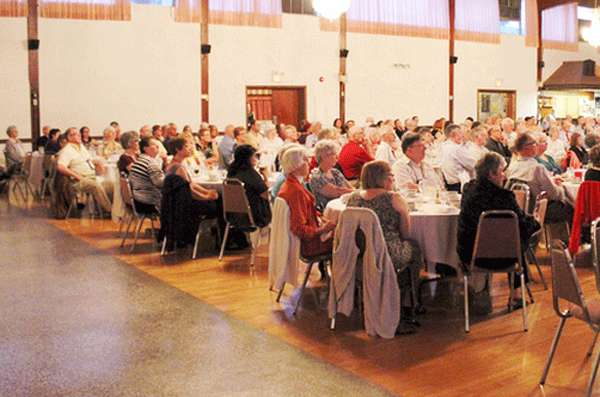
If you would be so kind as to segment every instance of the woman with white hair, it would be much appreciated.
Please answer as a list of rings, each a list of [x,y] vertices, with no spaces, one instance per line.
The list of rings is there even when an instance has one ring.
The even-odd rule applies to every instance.
[[[398,142],[396,134],[391,126],[386,126],[381,128],[380,132],[381,134],[381,139],[379,144],[375,153],[375,159],[387,162],[389,164],[393,164],[400,158],[400,154]]]
[[[343,147],[339,156],[339,164],[345,177],[349,180],[356,180],[359,178],[362,167],[364,164],[374,159],[368,151],[365,142],[365,134],[362,128],[353,125],[348,132],[348,142]]]
[[[115,140],[116,136],[115,128],[110,127],[106,127],[103,132],[103,138],[104,138],[99,150],[100,152],[100,156],[107,158],[115,154],[119,154],[123,152],[122,146]]]
[[[320,221],[316,206],[315,197],[304,187],[303,183],[308,176],[309,168],[308,159],[304,148],[294,146],[285,151],[281,159],[282,168],[287,177],[280,190],[278,196],[286,201],[290,211],[290,231],[301,240],[301,251],[304,256],[312,256],[332,252],[332,237],[325,241],[321,241],[321,235],[335,229],[335,223],[328,220]]]
[[[333,140],[320,140],[315,147],[315,156],[318,167],[312,170],[310,180],[310,187],[316,198],[318,207],[324,209],[329,201],[339,197],[343,194],[351,192],[353,189],[343,175],[335,166],[338,158],[339,147]]]

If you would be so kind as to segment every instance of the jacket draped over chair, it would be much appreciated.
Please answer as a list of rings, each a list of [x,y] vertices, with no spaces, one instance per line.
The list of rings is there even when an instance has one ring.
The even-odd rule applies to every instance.
[[[569,250],[572,255],[575,255],[578,251],[581,240],[581,231],[583,225],[589,226],[595,218],[600,217],[600,182],[590,181],[584,181],[580,186],[578,191],[571,233],[569,243]]]
[[[364,233],[365,243],[362,265],[362,274],[364,313],[365,328],[368,335],[376,335],[386,338],[393,338],[395,334],[400,318],[400,291],[397,280],[397,275],[387,249],[379,221],[376,214],[372,210],[364,208],[348,208],[340,215],[335,233],[332,272],[328,306],[330,318],[339,312],[349,316],[354,308],[354,298],[356,266],[360,251],[355,238],[358,228]]]

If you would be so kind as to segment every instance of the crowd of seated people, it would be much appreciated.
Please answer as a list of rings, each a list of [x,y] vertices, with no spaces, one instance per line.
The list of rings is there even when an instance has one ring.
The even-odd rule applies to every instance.
[[[122,132],[117,122],[105,129],[101,140],[92,139],[89,128],[68,128],[63,135],[57,128],[45,127],[36,147],[43,147],[46,154],[57,154],[58,173],[72,179],[77,191],[91,193],[104,211],[111,212],[112,183],[101,177],[105,162],[120,156],[117,165],[120,174],[129,177],[136,206],[145,211],[163,211],[162,205],[168,202],[172,216],[174,200],[185,200],[187,215],[222,218],[221,198],[218,192],[195,182],[197,177],[209,170],[219,168],[219,175],[238,179],[243,182],[255,223],[262,228],[271,222],[270,202],[276,197],[284,198],[291,210],[290,229],[301,241],[305,254],[318,254],[331,250],[332,240],[321,238],[336,226],[321,215],[331,200],[349,194],[348,205],[371,208],[379,217],[391,257],[400,275],[399,282],[407,284],[406,268],[418,274],[420,263],[418,245],[408,239],[409,211],[403,196],[430,186],[438,191],[449,190],[463,193],[458,238],[458,252],[462,261],[469,261],[479,213],[489,209],[510,209],[515,211],[520,221],[523,245],[536,229],[536,223],[516,206],[514,195],[505,188],[512,182],[523,182],[529,186],[533,200],[539,192],[545,192],[549,200],[545,223],[570,223],[573,213],[573,203],[563,188],[561,175],[569,168],[590,167],[585,174],[585,180],[600,180],[600,120],[589,118],[556,120],[549,118],[538,124],[534,117],[516,120],[499,117],[478,121],[468,118],[458,124],[440,117],[432,127],[421,125],[418,117],[376,121],[369,117],[365,123],[336,119],[328,129],[320,122],[304,123],[299,132],[294,125],[250,123],[246,126],[227,125],[221,134],[218,127],[202,123],[196,135],[189,127],[180,132],[174,123],[142,126],[138,131]],[[26,153],[15,126],[7,129],[6,157],[14,164],[21,163]],[[274,170],[280,173],[270,179]]]

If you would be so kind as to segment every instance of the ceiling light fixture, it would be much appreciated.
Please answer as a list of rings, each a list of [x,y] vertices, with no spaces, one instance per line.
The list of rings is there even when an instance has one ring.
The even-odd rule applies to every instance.
[[[351,0],[313,0],[312,2],[314,10],[316,11],[317,15],[327,19],[332,20],[338,19],[341,15],[349,10],[350,6]]]

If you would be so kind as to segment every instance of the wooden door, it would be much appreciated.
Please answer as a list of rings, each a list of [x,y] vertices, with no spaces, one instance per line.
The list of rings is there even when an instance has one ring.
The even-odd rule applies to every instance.
[[[300,121],[306,118],[306,104],[305,87],[296,87],[264,86],[262,87],[247,87],[246,92],[247,104],[248,112],[252,112],[257,121],[265,121],[269,120],[278,123],[290,124],[299,127]]]

